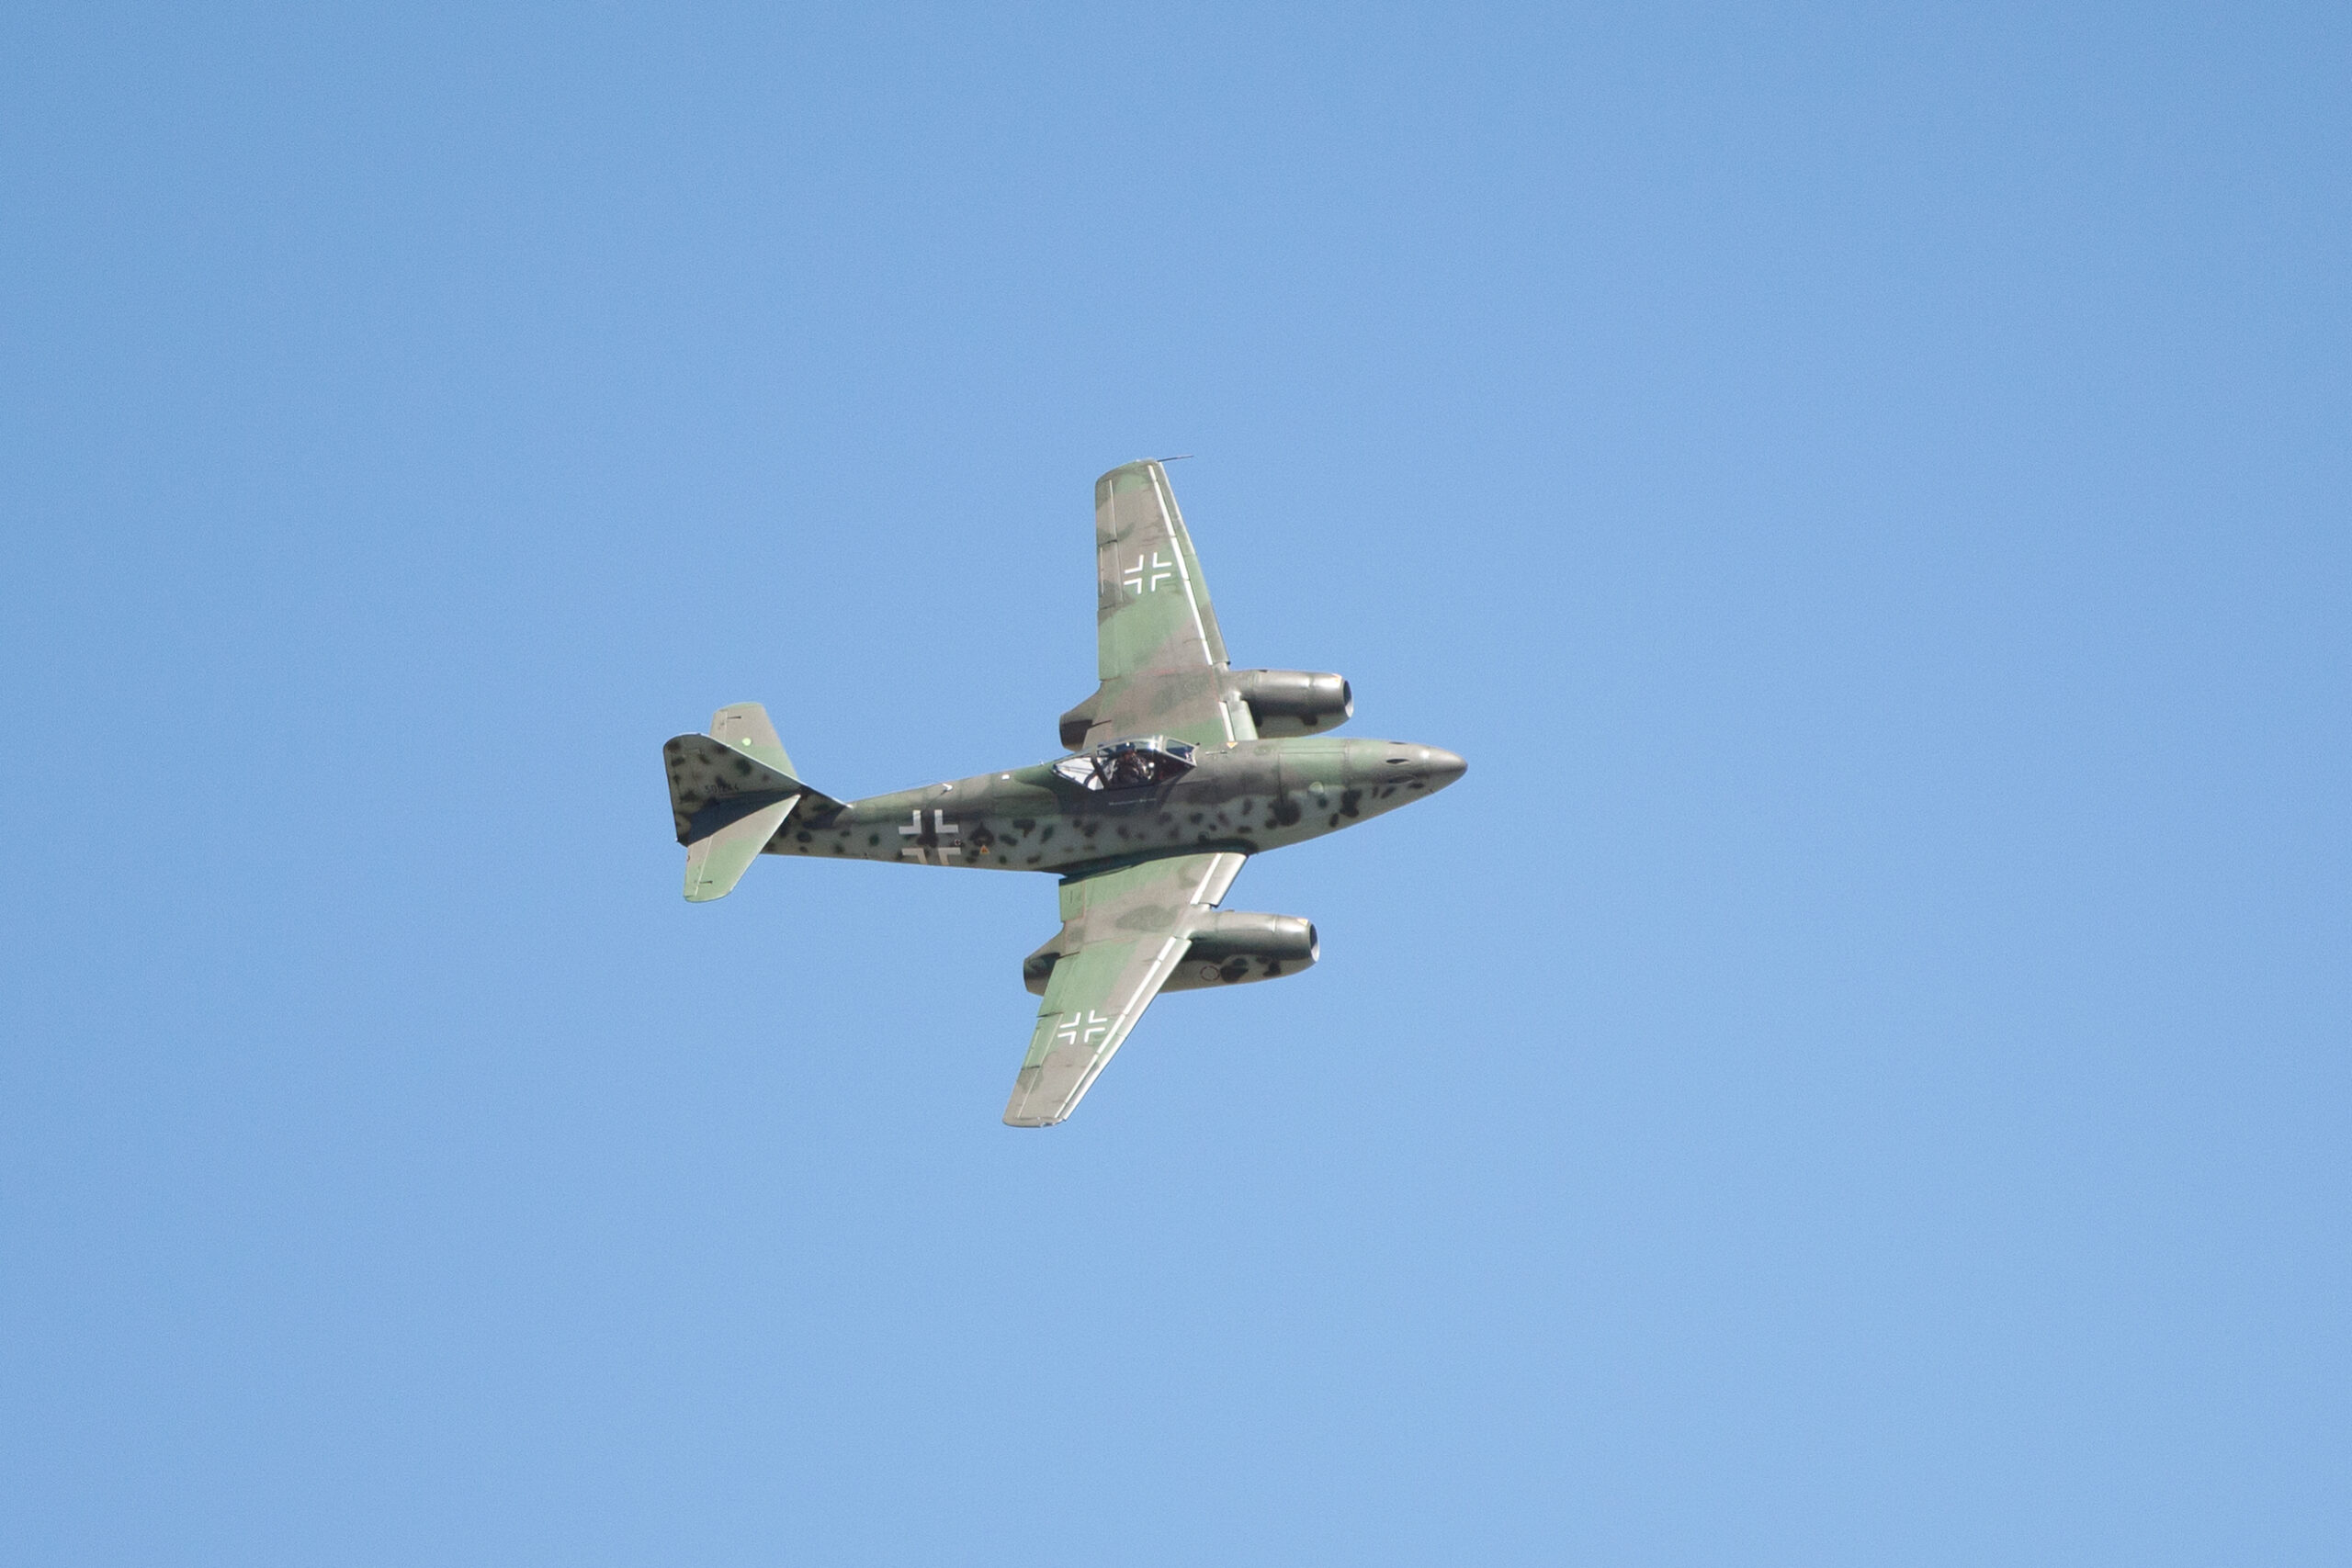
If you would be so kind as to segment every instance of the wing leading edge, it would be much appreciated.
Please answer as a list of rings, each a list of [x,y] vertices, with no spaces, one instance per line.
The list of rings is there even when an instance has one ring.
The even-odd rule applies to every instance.
[[[1060,891],[1064,927],[1059,955],[1049,976],[1033,1035],[1003,1118],[1010,1126],[1046,1126],[1069,1116],[1184,955],[1193,931],[1227,893],[1244,859],[1238,853],[1220,852],[1167,858],[1065,881]]]

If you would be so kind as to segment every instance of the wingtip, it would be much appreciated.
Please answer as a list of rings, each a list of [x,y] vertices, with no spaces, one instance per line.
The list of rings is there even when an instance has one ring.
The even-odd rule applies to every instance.
[[[1031,1095],[1017,1090],[1012,1100],[1008,1103],[1002,1118],[1003,1124],[1012,1127],[1037,1128],[1053,1125],[1065,1119],[1068,1113],[1067,1108],[1059,1115],[1030,1109]]]

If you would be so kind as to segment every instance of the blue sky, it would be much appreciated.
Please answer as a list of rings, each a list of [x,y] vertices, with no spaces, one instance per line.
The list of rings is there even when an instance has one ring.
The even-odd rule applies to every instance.
[[[2339,7],[895,8],[16,8],[0,25],[0,720],[6,737],[0,1024],[0,1529],[26,1563],[2341,1563],[2347,1517],[2347,19]],[[1033,1013],[1017,963],[1055,928],[1046,879],[771,861],[718,906],[683,904],[657,747],[725,702],[761,699],[819,788],[860,795],[1053,755],[1055,716],[1091,690],[1090,481],[1117,461],[1182,452],[1175,475],[1237,660],[1348,673],[1362,732],[1457,749],[1472,771],[1439,800],[1249,866],[1228,904],[1313,917],[1326,957],[1295,981],[1160,1002],[1071,1123],[1040,1135],[997,1123]]]

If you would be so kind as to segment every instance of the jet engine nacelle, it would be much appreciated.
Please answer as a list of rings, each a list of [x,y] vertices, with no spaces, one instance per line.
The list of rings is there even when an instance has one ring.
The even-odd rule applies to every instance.
[[[1236,911],[1213,913],[1194,933],[1189,949],[1161,989],[1169,991],[1215,987],[1293,975],[1313,965],[1319,958],[1319,939],[1313,924],[1304,918]]]
[[[1337,728],[1352,715],[1352,691],[1346,679],[1336,673],[1267,670],[1227,671],[1222,679],[1226,694],[1239,696],[1249,706],[1258,735],[1268,739],[1302,736]],[[1063,745],[1073,751],[1081,749],[1095,721],[1102,693],[1098,692],[1060,716],[1057,731]]]
[[[1227,678],[1227,690],[1247,702],[1259,735],[1268,739],[1306,735],[1337,728],[1352,715],[1352,694],[1349,682],[1338,673],[1269,670],[1230,671]]]
[[[1188,950],[1161,990],[1208,988],[1283,976],[1311,967],[1319,958],[1319,939],[1313,924],[1303,918],[1236,911],[1212,912],[1193,933]],[[1027,957],[1023,964],[1024,987],[1033,994],[1044,995],[1059,957],[1064,935],[1057,935]]]

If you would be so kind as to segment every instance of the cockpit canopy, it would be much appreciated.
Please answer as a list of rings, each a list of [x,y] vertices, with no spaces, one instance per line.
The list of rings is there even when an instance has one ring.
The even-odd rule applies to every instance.
[[[1125,790],[1156,786],[1176,781],[1194,766],[1195,749],[1192,744],[1160,736],[1117,741],[1054,764],[1056,773],[1091,790]]]

